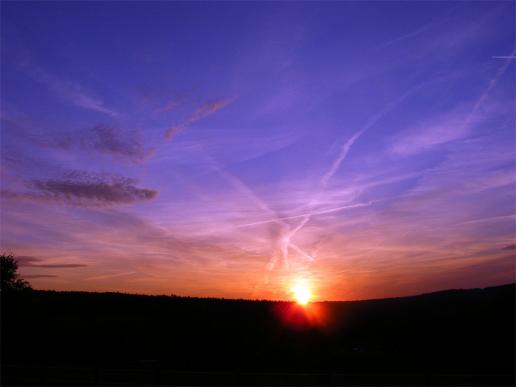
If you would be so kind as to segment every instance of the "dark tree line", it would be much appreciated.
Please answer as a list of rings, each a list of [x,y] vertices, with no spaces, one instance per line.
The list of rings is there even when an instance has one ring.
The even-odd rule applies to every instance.
[[[18,272],[18,263],[13,254],[2,254],[0,257],[0,289],[2,292],[17,291],[27,290],[32,289],[30,285],[27,281],[22,278]]]

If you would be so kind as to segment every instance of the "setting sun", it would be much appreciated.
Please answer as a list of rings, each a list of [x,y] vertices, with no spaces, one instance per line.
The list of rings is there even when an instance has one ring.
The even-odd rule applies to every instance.
[[[301,305],[307,305],[310,300],[311,296],[311,293],[309,289],[304,285],[296,285],[292,290],[297,303]]]

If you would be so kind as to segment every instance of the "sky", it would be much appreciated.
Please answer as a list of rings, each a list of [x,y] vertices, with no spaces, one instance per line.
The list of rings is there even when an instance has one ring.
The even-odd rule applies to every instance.
[[[58,2],[1,2],[1,124],[0,251],[17,255],[21,274],[37,289],[103,291],[255,299],[290,299],[292,286],[308,286],[317,300],[349,300],[410,295],[452,288],[485,287],[515,282],[515,3],[511,1],[329,2]]]

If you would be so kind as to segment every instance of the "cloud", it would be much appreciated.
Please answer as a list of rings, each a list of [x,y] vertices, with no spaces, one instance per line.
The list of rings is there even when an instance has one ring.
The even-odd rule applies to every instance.
[[[59,276],[55,275],[42,275],[37,274],[33,275],[24,275],[23,277],[27,279],[31,279],[46,278],[55,278]]]
[[[413,129],[402,134],[391,149],[391,152],[400,155],[413,155],[433,148],[438,145],[444,144],[456,140],[461,139],[469,135],[472,131],[480,122],[493,115],[499,106],[492,104],[487,104],[486,102],[489,95],[500,80],[510,64],[511,60],[506,60],[496,71],[471,107],[463,106],[459,106],[452,110],[434,118],[428,119]]]
[[[101,203],[129,203],[137,201],[153,199],[156,195],[158,191],[138,188],[133,185],[134,181],[130,179],[116,177],[111,179],[111,181],[85,181],[63,180],[37,180],[33,181],[34,187],[48,195],[69,200],[83,200],[81,199],[92,200]]]
[[[395,140],[395,144],[390,149],[392,153],[404,156],[412,155],[429,150],[435,147],[464,137],[470,133],[471,127],[464,125],[466,117],[464,113],[460,113],[456,111],[452,111],[435,118],[429,119],[416,126],[409,131],[405,132]]]
[[[456,5],[448,10],[443,14],[427,23],[410,32],[409,32],[383,43],[376,47],[378,49],[387,47],[405,41],[405,40],[420,36],[422,34],[441,26],[446,23],[450,22],[450,16],[460,5]]]
[[[143,161],[152,154],[153,150],[145,148],[141,139],[135,132],[125,133],[114,127],[102,125],[98,125],[81,133],[71,136],[67,136],[55,142],[55,145],[63,149],[78,148],[84,150],[93,150],[98,152],[128,159],[134,162],[139,162]]]
[[[78,206],[88,206],[99,207],[133,203],[150,200],[157,196],[158,191],[149,189],[135,187],[136,180],[113,175],[108,175],[104,174],[96,175],[81,171],[73,171],[68,173],[65,179],[32,180],[28,185],[34,190],[27,192],[1,191],[2,196],[15,199],[25,199],[37,201],[58,202]]]
[[[88,265],[82,264],[31,264],[27,265],[24,266],[26,266],[40,268],[78,268],[85,267]]]
[[[218,111],[226,107],[232,102],[234,98],[219,98],[214,100],[207,102],[199,106],[194,112],[189,115],[187,119],[179,124],[168,129],[165,134],[165,139],[170,140],[176,136],[180,132],[189,126],[199,121],[205,117]]]
[[[54,133],[47,127],[37,125],[30,120],[23,116],[11,113],[4,108],[0,113],[0,118],[10,135],[14,135],[22,142],[29,142],[45,148],[56,148],[68,151],[74,149],[78,149],[86,151],[93,151],[109,155],[115,157],[126,159],[136,163],[146,161],[154,152],[156,147],[146,147],[144,141],[142,130],[125,130],[112,126],[101,124],[89,127],[84,129],[66,133]]]
[[[72,104],[88,110],[90,110],[106,114],[112,116],[118,116],[119,114],[112,109],[107,107],[102,100],[94,97],[85,92],[81,86],[75,83],[56,78],[48,73],[42,68],[29,62],[25,62],[20,67],[31,77],[38,82],[43,84],[58,95]]]
[[[500,20],[500,13],[504,12],[504,7],[502,4],[478,15],[468,14],[468,7],[459,12],[455,12],[455,15],[451,15],[447,20],[445,20],[447,28],[439,28],[433,38],[426,45],[429,52],[433,52],[434,47],[439,47],[439,52],[442,53],[446,50],[455,54],[455,55],[465,48],[474,44],[479,45],[482,40],[490,37],[490,35],[495,33],[496,29],[492,24]],[[451,9],[452,12],[457,6]]]
[[[20,267],[24,267],[47,268],[76,268],[87,267],[87,264],[64,263],[59,263],[45,264],[37,263],[42,261],[43,259],[29,256],[18,256],[17,261]]]
[[[129,271],[127,272],[118,273],[102,275],[85,278],[84,277],[84,281],[96,281],[110,279],[117,277],[133,275],[138,273],[135,271]]]
[[[161,113],[165,113],[177,108],[185,102],[185,97],[182,97],[178,98],[174,98],[170,99],[163,104],[161,108],[157,109],[157,112]]]
[[[342,144],[339,154],[334,160],[329,169],[322,176],[320,181],[318,194],[306,204],[311,210],[300,218],[302,219],[295,228],[289,230],[282,238],[285,244],[284,250],[285,260],[287,259],[288,247],[294,247],[297,251],[297,247],[290,242],[298,232],[304,228],[307,223],[309,223],[314,215],[319,214],[314,212],[314,206],[319,200],[322,194],[327,187],[332,178],[333,178],[348,155],[355,142],[367,131],[376,125],[382,118],[400,105],[411,95],[422,87],[426,83],[423,83],[409,90],[397,98],[389,102],[385,107],[375,114],[366,122],[364,126],[352,135],[347,141]],[[349,206],[337,207],[337,209],[348,208]],[[364,204],[358,204],[359,207]],[[330,210],[332,213],[334,210]]]
[[[516,215],[505,215],[501,216],[487,217],[485,218],[475,219],[458,223],[460,225],[474,224],[485,223],[494,223],[502,221],[511,221],[515,219],[516,219]]]
[[[30,266],[34,264],[34,262],[36,262],[40,261],[40,258],[37,258],[29,256],[17,256],[16,259],[18,263],[18,265],[22,267],[25,266]]]

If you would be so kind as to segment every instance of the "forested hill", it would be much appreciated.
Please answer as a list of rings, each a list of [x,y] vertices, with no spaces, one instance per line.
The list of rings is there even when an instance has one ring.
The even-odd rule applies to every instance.
[[[515,346],[515,284],[482,289],[452,290],[410,297],[363,301],[314,303],[305,308],[289,302],[231,300],[160,296],[147,296],[107,293],[36,291],[2,294],[1,326],[2,332],[2,364],[11,376],[24,367],[91,367],[96,370],[114,368],[130,371],[149,363],[158,368],[163,378],[167,370],[171,372],[287,373],[400,374],[423,375],[427,378],[439,374],[481,375],[493,384],[514,375]]]

